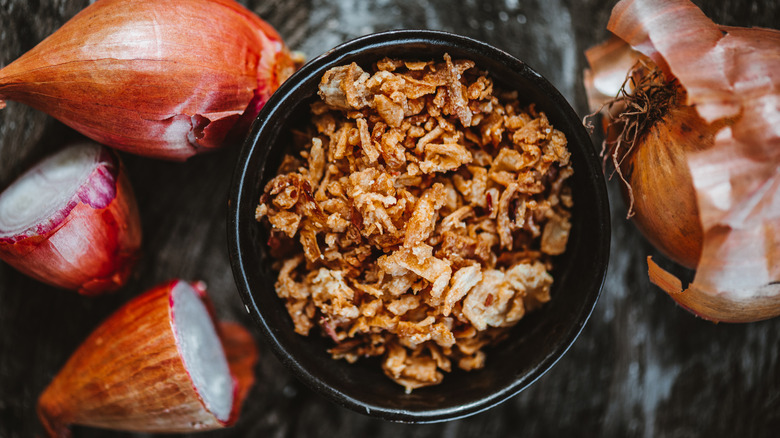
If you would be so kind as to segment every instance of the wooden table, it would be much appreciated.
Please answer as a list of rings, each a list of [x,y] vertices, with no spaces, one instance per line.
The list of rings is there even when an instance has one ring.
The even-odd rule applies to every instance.
[[[625,218],[625,207],[618,194],[617,181],[609,182],[613,214],[612,257],[606,285],[592,318],[575,345],[556,366],[526,391],[493,409],[463,420],[433,425],[407,425],[382,422],[332,404],[300,384],[270,352],[262,339],[257,338],[262,356],[256,369],[257,381],[236,427],[197,436],[329,437],[614,436],[777,436],[780,426],[780,319],[744,325],[714,324],[696,318],[681,309],[647,280],[645,255],[660,257]],[[226,247],[226,198],[239,148],[235,146],[181,163],[163,162],[122,154],[139,202],[144,233],[143,258],[128,286],[114,294],[91,299],[45,286],[0,263],[0,438],[40,436],[43,432],[34,413],[37,397],[83,338],[113,310],[147,288],[172,277],[206,280],[220,317],[250,324],[232,278]],[[486,41],[523,59],[557,86],[581,115],[588,112],[580,73],[585,66],[583,50],[608,37],[605,29],[613,0],[452,1],[448,0],[253,0],[241,2],[275,26],[291,47],[312,57],[355,36],[393,28],[426,28],[450,31]],[[42,113],[12,102],[0,114],[0,187],[5,187],[29,165],[76,134]],[[7,64],[40,41],[88,4],[87,0],[1,0],[0,5],[0,66]],[[730,25],[780,26],[780,4],[771,0],[697,0],[706,13],[717,22]],[[126,436],[96,429],[75,428],[75,437]]]

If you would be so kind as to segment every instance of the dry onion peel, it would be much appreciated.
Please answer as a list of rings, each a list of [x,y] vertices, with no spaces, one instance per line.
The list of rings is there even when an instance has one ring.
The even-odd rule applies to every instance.
[[[585,51],[585,55],[591,67],[583,72],[589,108],[600,109],[602,105],[614,98],[626,80],[626,74],[643,55],[634,50],[620,38],[613,36],[606,41]]]
[[[692,108],[711,132],[711,140],[684,154],[702,233],[701,254],[695,264],[696,274],[694,281],[684,291],[680,281],[651,261],[649,267],[651,280],[665,290],[681,305],[701,317],[715,321],[749,322],[780,315],[780,158],[780,32],[771,29],[725,27],[714,24],[695,5],[683,0],[621,1],[615,7],[607,28],[637,51],[648,57],[658,66],[669,81],[677,81],[684,90],[684,104]],[[599,59],[599,51],[591,53],[590,87],[610,73],[597,68],[611,63]],[[594,89],[588,95],[599,97]],[[675,197],[675,191],[663,196]]]
[[[68,426],[74,424],[119,430],[157,433],[207,430],[229,426],[237,420],[243,400],[254,381],[253,368],[257,359],[256,347],[252,338],[244,328],[234,322],[215,325],[203,284],[174,280],[153,288],[124,305],[96,329],[73,354],[38,400],[39,417],[51,437],[66,437],[70,435]]]
[[[138,257],[142,234],[136,201],[125,171],[118,156],[111,150],[95,143],[85,142],[70,145],[46,158],[23,174],[0,195],[0,258],[21,272],[46,283],[90,295],[116,289],[124,285]]]
[[[183,160],[197,153],[220,147],[235,126],[245,129],[271,94],[294,69],[293,59],[277,32],[269,25],[233,0],[170,0],[163,3],[155,0],[102,0],[87,7],[41,43],[0,71],[0,108],[4,99],[21,102],[51,115],[98,142],[139,155],[176,160]]]
[[[669,294],[680,306],[697,315],[713,321],[732,322],[748,322],[771,318],[780,314],[780,303],[770,285],[763,290],[759,289],[747,299],[727,295],[701,289],[694,283],[689,285],[687,289],[683,290],[681,281],[675,276],[657,265],[649,256],[647,260],[649,271],[650,280]]]

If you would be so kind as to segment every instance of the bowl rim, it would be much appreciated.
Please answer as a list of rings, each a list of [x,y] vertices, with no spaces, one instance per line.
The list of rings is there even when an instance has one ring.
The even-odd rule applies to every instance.
[[[250,131],[241,147],[232,178],[228,201],[227,239],[230,262],[235,282],[245,308],[278,359],[305,385],[339,405],[367,415],[391,421],[424,424],[459,419],[485,411],[503,402],[529,387],[557,363],[573,345],[591,316],[604,286],[608,267],[611,236],[610,213],[605,179],[601,172],[595,172],[593,183],[596,189],[597,205],[593,206],[602,218],[599,229],[594,231],[600,233],[599,247],[595,249],[600,275],[597,279],[598,287],[585,291],[588,295],[583,313],[578,322],[568,329],[562,337],[561,346],[541,361],[530,373],[495,392],[466,404],[453,407],[416,411],[378,406],[364,402],[325,384],[291,357],[264,318],[252,294],[243,255],[247,249],[243,247],[240,238],[241,223],[248,219],[241,216],[240,202],[253,187],[253,183],[246,181],[250,158],[257,152],[259,136],[269,124],[270,117],[297,88],[299,83],[309,81],[313,75],[321,76],[323,67],[338,65],[344,58],[352,56],[357,50],[410,43],[428,43],[434,41],[441,45],[457,45],[522,69],[540,90],[548,95],[561,110],[565,117],[580,122],[575,129],[576,141],[581,143],[588,169],[601,169],[590,138],[576,113],[569,103],[551,83],[518,58],[487,43],[468,37],[444,31],[415,29],[397,29],[364,35],[345,42],[308,61],[274,92],[254,120]]]

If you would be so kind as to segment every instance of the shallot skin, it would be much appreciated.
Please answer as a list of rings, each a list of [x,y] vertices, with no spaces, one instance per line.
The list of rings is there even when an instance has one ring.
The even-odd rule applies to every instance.
[[[105,147],[101,147],[99,163],[67,206],[57,216],[27,232],[13,237],[0,239],[0,259],[26,275],[53,286],[76,291],[85,295],[94,295],[118,289],[125,284],[139,258],[142,238],[141,223],[135,196],[123,165],[116,154]],[[90,196],[91,185],[115,185],[114,195]]]
[[[257,16],[232,0],[101,0],[85,8],[45,40],[0,71],[0,108],[4,99],[18,101],[49,114],[90,138],[109,146],[139,155],[172,160],[183,160],[197,153],[221,147],[233,129],[245,129],[271,94],[295,68],[290,54],[277,32]]]

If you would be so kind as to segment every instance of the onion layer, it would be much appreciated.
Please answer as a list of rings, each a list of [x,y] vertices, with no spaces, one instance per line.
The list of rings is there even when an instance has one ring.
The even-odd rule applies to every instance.
[[[245,130],[269,96],[294,69],[290,53],[272,27],[233,0],[102,0],[87,7],[40,44],[0,71],[0,98],[24,103],[51,115],[85,135],[103,144],[137,154],[166,159],[183,160],[196,153],[220,147],[233,127]]]
[[[173,280],[153,288],[125,304],[97,328],[77,349],[39,398],[38,414],[51,437],[69,437],[68,426],[74,424],[119,430],[159,433],[182,432],[214,429],[231,425],[237,420],[243,400],[254,381],[253,367],[257,359],[257,351],[252,337],[242,326],[232,323],[215,325],[209,302],[202,285]]]
[[[95,294],[121,287],[127,279],[138,256],[141,240],[140,220],[133,191],[120,160],[113,151],[94,143],[80,143],[68,146],[42,161],[22,175],[0,195],[0,258],[23,273],[51,285],[78,291],[83,294]]]

